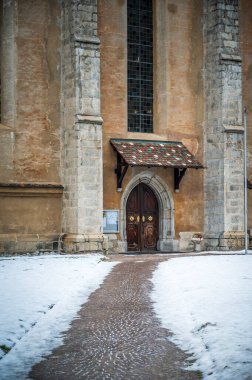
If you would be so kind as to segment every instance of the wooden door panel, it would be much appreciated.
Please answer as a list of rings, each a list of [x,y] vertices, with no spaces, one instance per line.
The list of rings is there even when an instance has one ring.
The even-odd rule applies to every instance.
[[[149,250],[157,250],[158,230],[158,203],[155,195],[151,189],[145,184],[138,184],[132,191],[128,199],[126,207],[126,228],[128,247],[128,251]]]
[[[156,211],[158,208],[157,201],[155,195],[150,188],[143,187],[143,210],[146,211],[151,211],[156,212]]]
[[[154,223],[146,222],[148,223],[144,223],[143,227],[144,241],[144,249],[152,249],[150,250],[156,249],[157,242],[157,238],[156,229]]]
[[[140,210],[139,195],[139,191],[138,187],[135,187],[132,191],[128,199],[126,207],[126,229],[128,248],[129,251],[139,251],[141,247],[141,243],[140,222]]]
[[[139,235],[139,225],[135,224],[129,224],[127,227],[127,232],[128,250],[131,251],[138,251],[140,248]]]
[[[127,212],[134,211],[132,212],[139,211],[140,206],[139,202],[138,191],[137,187],[133,189],[128,199],[127,204]]]
[[[158,204],[156,196],[153,192],[148,186],[143,184],[142,189],[142,250],[157,250],[158,230]]]

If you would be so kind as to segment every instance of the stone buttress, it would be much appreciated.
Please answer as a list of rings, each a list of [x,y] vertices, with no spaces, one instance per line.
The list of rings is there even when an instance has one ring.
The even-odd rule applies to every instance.
[[[243,160],[243,137],[242,114],[242,70],[239,43],[239,19],[238,10],[239,4],[238,0],[204,0],[204,38],[205,60],[205,162],[206,168],[205,173],[205,241],[207,250],[213,248],[221,250],[238,248],[243,246],[244,240],[244,201]]]
[[[62,172],[64,187],[62,223],[62,231],[64,235],[64,250],[68,252],[89,251],[101,251],[103,246],[102,223],[102,200],[103,196],[102,165],[102,120],[100,114],[100,42],[97,36],[97,1],[74,0],[74,1],[66,0],[63,5],[62,26],[62,127],[63,134],[62,139],[64,145],[62,151]]]

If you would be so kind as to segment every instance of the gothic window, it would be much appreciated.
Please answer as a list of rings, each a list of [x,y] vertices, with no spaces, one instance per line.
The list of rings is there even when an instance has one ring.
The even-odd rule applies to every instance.
[[[128,0],[127,6],[128,10],[128,130],[131,132],[142,132],[149,133],[153,132],[153,114],[152,110],[153,106],[153,38],[152,15],[152,0]]]

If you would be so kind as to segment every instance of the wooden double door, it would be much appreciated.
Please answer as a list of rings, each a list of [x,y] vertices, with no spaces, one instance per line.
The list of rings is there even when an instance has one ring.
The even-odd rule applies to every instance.
[[[158,203],[155,195],[151,189],[145,184],[141,183],[133,189],[129,196],[126,206],[126,231],[127,235],[128,251],[141,251],[156,250],[157,248],[159,222],[158,217],[159,213],[158,208]]]

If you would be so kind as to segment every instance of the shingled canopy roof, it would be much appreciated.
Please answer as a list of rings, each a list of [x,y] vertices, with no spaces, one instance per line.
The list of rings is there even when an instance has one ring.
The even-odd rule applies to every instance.
[[[110,139],[111,144],[118,153],[128,165],[133,166],[162,167],[187,168],[203,168],[203,165],[197,160],[181,142],[161,141],[138,140],[118,139]]]
[[[155,167],[174,168],[174,183],[175,191],[179,191],[179,185],[188,167],[197,169],[204,168],[202,164],[197,160],[181,142],[161,141],[140,140],[128,139],[111,139],[110,142],[117,154],[117,167],[115,170],[117,177],[117,187],[119,190],[122,186],[122,182],[129,166]]]

